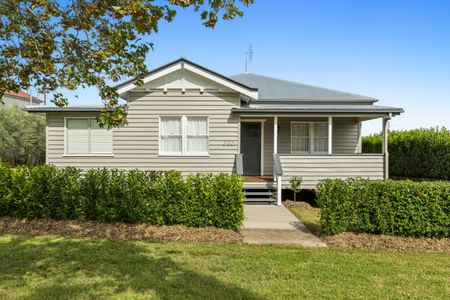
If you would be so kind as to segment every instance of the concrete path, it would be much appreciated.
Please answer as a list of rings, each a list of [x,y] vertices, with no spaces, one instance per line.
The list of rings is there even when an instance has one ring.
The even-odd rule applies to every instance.
[[[308,247],[326,247],[325,243],[311,233],[304,224],[299,221],[288,209],[283,206],[250,204],[244,206],[245,219],[242,232],[244,236],[244,243],[255,244],[283,244],[298,245]]]

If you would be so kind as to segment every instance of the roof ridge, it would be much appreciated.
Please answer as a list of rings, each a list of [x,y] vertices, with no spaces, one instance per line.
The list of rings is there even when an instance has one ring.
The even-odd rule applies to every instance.
[[[343,91],[334,89],[326,88],[314,85],[302,83],[290,80],[278,78],[270,76],[264,75],[249,72],[247,73],[239,73],[234,75],[228,76],[231,77],[242,75],[249,75],[256,76],[269,79],[281,81],[292,84],[298,85],[325,90],[325,91],[336,92],[345,94],[364,98],[373,100],[377,100],[376,98],[348,92]]]

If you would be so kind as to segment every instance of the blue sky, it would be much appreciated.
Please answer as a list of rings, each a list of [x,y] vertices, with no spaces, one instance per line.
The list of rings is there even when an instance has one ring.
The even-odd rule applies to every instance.
[[[307,1],[287,0],[281,1],[257,0],[256,4],[246,9],[244,17],[230,22],[222,22],[213,30],[203,27],[198,17],[189,9],[180,11],[174,22],[161,24],[159,33],[149,38],[155,45],[155,49],[147,55],[148,68],[153,68],[183,56],[225,75],[243,72],[246,50],[250,42],[254,46],[253,62],[249,68],[251,72],[374,97],[380,100],[379,105],[403,107],[407,113],[392,120],[391,129],[404,129],[435,126],[450,126],[450,1],[445,0],[421,1],[402,0],[390,1],[311,0]],[[79,89],[75,98],[73,93],[68,93],[72,105],[101,103],[96,89]],[[381,120],[364,123],[364,134],[381,131]]]

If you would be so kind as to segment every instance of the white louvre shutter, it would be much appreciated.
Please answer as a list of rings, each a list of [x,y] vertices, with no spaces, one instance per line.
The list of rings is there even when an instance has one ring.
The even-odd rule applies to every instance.
[[[90,142],[90,154],[112,154],[112,131],[105,128],[100,128],[97,123],[96,119],[90,119],[90,137],[91,135]]]
[[[66,144],[66,154],[89,154],[89,119],[67,119],[66,122],[67,129]]]

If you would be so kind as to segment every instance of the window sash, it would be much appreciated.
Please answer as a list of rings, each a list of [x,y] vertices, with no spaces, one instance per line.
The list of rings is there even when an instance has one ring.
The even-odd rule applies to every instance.
[[[291,152],[296,153],[305,153],[309,152],[310,146],[310,124],[308,123],[292,123],[291,126]]]
[[[186,119],[186,149],[185,154],[208,154],[208,144],[209,140],[208,133],[208,118],[201,116],[187,116]]]
[[[159,145],[161,153],[170,154],[182,154],[182,117],[161,117],[159,127],[160,125],[160,145]]]
[[[328,124],[326,123],[316,123],[312,125],[314,129],[313,136],[314,141],[313,142],[313,152],[323,153],[327,153],[328,151]]]

